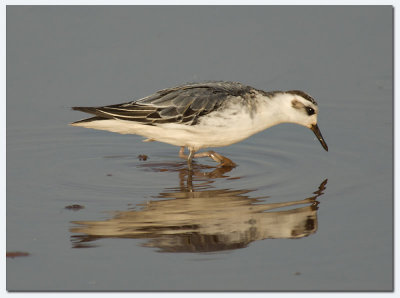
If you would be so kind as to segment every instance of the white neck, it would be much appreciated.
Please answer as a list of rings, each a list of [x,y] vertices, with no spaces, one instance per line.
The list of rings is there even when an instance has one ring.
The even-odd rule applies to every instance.
[[[253,123],[254,127],[258,132],[281,123],[295,122],[287,111],[288,111],[291,104],[291,96],[287,94],[284,93],[280,94],[276,94],[274,97],[270,98],[264,96],[260,96],[256,99],[265,103],[259,105],[256,113],[257,115],[253,119]]]

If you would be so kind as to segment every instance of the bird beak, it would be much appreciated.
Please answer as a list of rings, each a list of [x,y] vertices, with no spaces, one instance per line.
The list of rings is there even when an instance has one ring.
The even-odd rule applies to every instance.
[[[328,147],[316,123],[315,125],[311,125],[311,129],[314,133],[320,142],[323,148],[327,151],[328,151]]]

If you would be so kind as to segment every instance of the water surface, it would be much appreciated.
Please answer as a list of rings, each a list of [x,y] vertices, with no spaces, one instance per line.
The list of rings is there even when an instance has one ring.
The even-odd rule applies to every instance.
[[[47,290],[57,291],[68,290],[263,290],[267,291],[336,290],[388,291],[393,289],[393,169],[392,7],[387,6],[363,7],[99,7],[25,7],[7,7],[7,252],[28,252],[24,257],[7,258],[7,289],[12,291]],[[291,124],[279,125],[232,146],[214,149],[239,164],[236,168],[221,169],[207,159],[199,159],[191,172],[178,156],[178,148],[162,143],[143,143],[142,138],[67,126],[85,115],[70,110],[70,106],[115,104],[145,96],[157,90],[189,81],[222,80],[239,81],[264,90],[303,89],[316,98],[320,109],[319,126],[330,150],[326,153],[310,130]]]

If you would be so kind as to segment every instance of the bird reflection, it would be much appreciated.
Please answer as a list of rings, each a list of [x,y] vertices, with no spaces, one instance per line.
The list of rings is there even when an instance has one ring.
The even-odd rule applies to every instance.
[[[192,170],[188,170],[186,164],[146,164],[143,168],[151,171],[170,172],[177,172],[179,176],[179,187],[167,189],[154,199],[144,204],[139,204],[132,210],[114,212],[113,218],[100,221],[74,221],[75,226],[69,230],[77,235],[72,236],[73,247],[91,247],[89,243],[100,238],[122,238],[147,239],[142,245],[148,247],[157,248],[159,252],[211,252],[231,250],[245,247],[253,241],[271,238],[300,238],[308,236],[317,231],[317,217],[318,203],[317,198],[322,195],[327,183],[327,179],[322,182],[312,196],[304,199],[281,203],[265,203],[265,197],[252,197],[248,194],[255,190],[247,189],[216,189],[210,185],[217,179],[232,179],[227,174],[233,169],[228,167],[214,168],[195,164]]]

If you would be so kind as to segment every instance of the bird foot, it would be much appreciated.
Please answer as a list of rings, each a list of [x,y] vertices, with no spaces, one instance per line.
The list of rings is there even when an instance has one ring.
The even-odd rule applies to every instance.
[[[208,157],[219,163],[218,167],[235,167],[236,165],[232,160],[214,151],[210,151],[187,155],[184,152],[184,147],[181,147],[180,151],[179,152],[179,156],[184,159],[188,160],[188,163],[191,164],[192,157],[193,158],[197,158]]]
[[[212,158],[215,161],[219,163],[219,167],[235,167],[236,165],[232,160],[216,152],[212,151],[208,151],[207,153],[206,151],[208,157]]]

